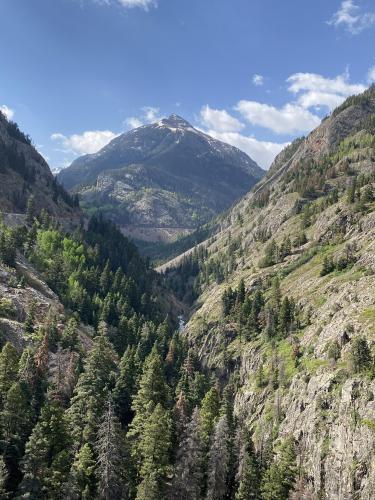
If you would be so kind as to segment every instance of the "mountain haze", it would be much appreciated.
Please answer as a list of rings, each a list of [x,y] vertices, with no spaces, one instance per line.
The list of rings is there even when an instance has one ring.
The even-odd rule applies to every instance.
[[[138,239],[151,240],[174,240],[179,233],[188,233],[230,206],[250,189],[263,175],[263,170],[243,152],[236,148],[216,140],[194,128],[184,119],[176,115],[172,115],[153,124],[140,127],[117,137],[96,154],[86,155],[74,161],[71,166],[59,173],[58,179],[70,191],[79,194],[84,208],[91,212],[98,210],[120,225],[123,231]]]

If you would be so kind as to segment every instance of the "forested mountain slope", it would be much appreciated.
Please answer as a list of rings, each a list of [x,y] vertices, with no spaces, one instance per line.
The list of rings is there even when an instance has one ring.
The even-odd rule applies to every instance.
[[[37,499],[120,499],[157,500],[169,498],[221,498],[237,489],[236,473],[242,466],[243,460],[238,460],[240,446],[252,447],[249,438],[235,439],[236,428],[232,412],[233,394],[231,386],[223,388],[212,374],[202,369],[195,352],[177,331],[178,316],[185,308],[166,287],[165,282],[139,254],[134,244],[125,238],[114,224],[96,216],[69,233],[59,212],[51,216],[46,211],[49,199],[39,214],[29,202],[26,217],[13,217],[11,225],[0,224],[0,498]],[[217,475],[222,466],[225,473]]]
[[[222,223],[222,230],[166,272],[171,287],[180,298],[192,304],[193,312],[185,331],[189,343],[197,349],[202,363],[216,374],[224,385],[230,381],[235,393],[235,416],[242,431],[249,432],[261,472],[262,496],[251,496],[251,481],[247,475],[255,468],[247,463],[247,473],[242,478],[249,494],[238,498],[355,499],[373,499],[375,489],[374,433],[375,423],[375,246],[375,87],[371,88],[363,94],[350,98],[305,139],[298,140],[278,156],[265,179],[237,204]]]
[[[19,130],[18,125],[10,121],[0,112],[0,211],[8,213],[26,213],[28,201],[32,199],[33,210],[37,213],[42,209],[55,216],[75,219],[79,219],[80,213],[78,206],[78,200],[71,196],[58,184],[45,161],[33,146],[30,138]]]
[[[99,210],[112,220],[119,224],[125,234],[129,234],[136,239],[148,241],[174,241],[179,234],[187,234],[222,211],[228,208],[251,188],[265,173],[248,155],[236,148],[214,139],[194,128],[184,119],[176,115],[172,115],[155,123],[137,128],[117,137],[96,154],[86,155],[74,161],[71,166],[60,172],[58,178],[70,192],[79,193],[82,205],[90,213]]]

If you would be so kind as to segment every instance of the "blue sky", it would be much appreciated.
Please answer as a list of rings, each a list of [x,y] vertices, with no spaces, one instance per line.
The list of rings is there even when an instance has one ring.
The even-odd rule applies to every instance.
[[[334,107],[348,95],[362,91],[375,79],[375,4],[369,0],[114,0],[0,0],[0,107],[30,135],[53,169],[67,166],[79,155],[96,151],[117,134],[172,113],[179,114],[201,129],[246,151],[264,167],[268,167],[275,154],[294,137],[306,134]]]

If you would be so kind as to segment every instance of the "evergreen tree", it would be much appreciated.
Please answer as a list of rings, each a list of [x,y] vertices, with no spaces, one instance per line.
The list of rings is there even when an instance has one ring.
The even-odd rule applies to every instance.
[[[98,490],[99,498],[105,500],[110,500],[123,497],[125,488],[124,484],[124,439],[120,424],[115,414],[112,401],[109,399],[103,418],[98,431],[98,438],[96,444],[96,450],[98,458],[97,465]]]
[[[95,467],[96,465],[93,452],[89,444],[85,443],[77,453],[73,462],[70,474],[67,496],[70,498],[76,498],[80,500],[93,500],[95,497]]]
[[[334,265],[333,258],[330,256],[325,256],[323,260],[323,265],[320,274],[320,276],[324,276],[330,273],[334,270],[335,266]]]
[[[19,357],[17,351],[13,346],[13,345],[7,342],[2,349],[0,356],[0,401],[1,405],[2,405],[7,392],[10,388],[12,384],[16,381],[18,373],[18,367]]]
[[[295,444],[293,438],[288,438],[282,444],[277,458],[272,462],[270,466],[266,471],[262,481],[262,486],[261,488],[263,500],[283,500],[287,499],[294,486],[297,471],[296,464]]]
[[[93,447],[97,430],[103,414],[105,410],[106,403],[108,399],[108,394],[113,387],[116,368],[116,362],[117,356],[108,340],[104,336],[99,336],[94,339],[92,348],[85,362],[85,367],[83,372],[80,376],[77,383],[68,413],[74,442],[76,449],[80,448],[84,442],[89,442]]]
[[[168,389],[165,382],[162,358],[158,353],[155,346],[151,353],[146,359],[143,368],[143,372],[140,380],[139,389],[133,400],[132,409],[135,414],[129,430],[128,437],[132,443],[132,455],[137,463],[140,456],[140,442],[141,438],[144,434],[144,429],[148,419],[158,404],[165,408],[168,400]]]
[[[208,472],[207,491],[206,500],[220,500],[225,498],[227,491],[227,481],[229,469],[230,454],[229,453],[228,440],[229,430],[226,415],[223,415],[218,421],[216,425],[209,453]]]
[[[372,355],[369,346],[365,337],[356,337],[352,342],[350,353],[350,358],[352,369],[354,373],[359,373],[364,371],[368,369],[372,366]]]
[[[201,432],[202,440],[207,451],[208,450],[215,425],[217,419],[219,415],[220,405],[220,401],[218,392],[216,387],[212,387],[206,394],[202,402],[200,413]]]
[[[260,500],[260,469],[249,433],[245,430],[242,434],[241,439],[240,454],[236,479],[238,486],[237,491],[235,496],[235,500]]]
[[[3,457],[6,463],[9,472],[8,483],[11,490],[15,489],[21,477],[19,468],[19,464],[24,452],[25,443],[32,429],[34,416],[31,404],[31,395],[25,383],[14,382],[8,391],[4,403],[4,407],[1,413],[1,423],[2,441]]]
[[[23,478],[20,488],[21,498],[42,498],[48,493],[49,498],[63,498],[63,494],[62,485],[66,483],[68,477],[70,457],[68,452],[70,440],[63,410],[58,403],[47,401],[43,408],[37,424],[34,428],[26,446],[25,455],[23,461]]]
[[[35,203],[35,199],[33,195],[31,195],[28,199],[27,203],[26,214],[26,223],[30,225],[34,222],[34,219],[36,214]]]
[[[199,500],[201,497],[201,493],[203,481],[203,452],[200,434],[199,411],[196,406],[190,421],[185,429],[177,454],[174,479],[173,478],[171,498],[175,500]]]
[[[165,498],[166,490],[166,481],[171,469],[170,463],[171,433],[171,420],[168,411],[163,409],[161,405],[157,404],[154,410],[145,423],[143,432],[140,437],[139,447],[141,462],[139,473],[142,480],[137,489],[137,500],[159,500]]]
[[[113,399],[117,414],[123,426],[128,426],[133,418],[133,412],[131,408],[133,395],[135,392],[138,375],[138,372],[135,359],[135,349],[132,347],[128,347],[121,359],[119,367],[119,374],[116,380],[116,384],[113,393]]]

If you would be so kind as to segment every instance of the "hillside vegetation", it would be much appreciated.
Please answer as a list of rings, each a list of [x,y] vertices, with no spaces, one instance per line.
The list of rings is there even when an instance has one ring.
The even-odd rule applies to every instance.
[[[232,209],[222,224],[223,229],[188,255],[175,261],[166,273],[168,282],[179,298],[192,306],[192,313],[185,331],[186,338],[198,351],[201,362],[218,376],[222,384],[231,383],[235,388],[235,415],[240,427],[250,433],[258,459],[276,465],[282,445],[292,439],[298,465],[290,498],[371,499],[374,491],[375,357],[374,331],[375,309],[375,134],[375,87],[361,95],[350,98],[305,139],[298,140],[278,156],[264,180]],[[262,498],[287,498],[287,496],[266,493]]]

